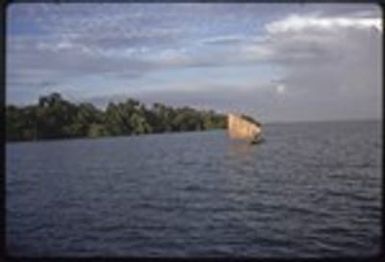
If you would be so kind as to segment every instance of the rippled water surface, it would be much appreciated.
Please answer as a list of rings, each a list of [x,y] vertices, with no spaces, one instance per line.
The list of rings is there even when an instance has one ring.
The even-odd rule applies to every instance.
[[[322,256],[369,255],[378,253],[380,238],[382,148],[381,122],[352,122],[326,123],[273,124],[264,126],[265,142],[256,146],[230,141],[224,131],[216,131],[109,138],[67,140],[43,142],[10,143],[6,145],[6,241],[10,255],[45,256],[212,256]]]

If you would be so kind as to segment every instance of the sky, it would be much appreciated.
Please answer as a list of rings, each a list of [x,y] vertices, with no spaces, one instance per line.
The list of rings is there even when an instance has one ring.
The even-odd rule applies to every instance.
[[[323,4],[211,3],[151,3],[45,4],[18,3],[9,5],[7,10],[6,57],[6,103],[20,105],[36,103],[39,97],[54,92],[60,92],[64,98],[76,103],[90,102],[102,108],[110,101],[124,101],[128,96],[149,104],[158,102],[173,106],[189,106],[199,109],[212,109],[222,113],[231,112],[248,114],[263,122],[317,121],[363,119],[382,119],[382,13],[380,7],[374,4]]]

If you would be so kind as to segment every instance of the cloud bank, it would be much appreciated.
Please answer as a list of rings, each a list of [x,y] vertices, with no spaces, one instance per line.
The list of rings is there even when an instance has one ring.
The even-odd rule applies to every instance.
[[[38,96],[53,91],[58,91],[78,101],[89,100],[103,105],[110,99],[132,96],[151,102],[159,100],[164,103],[212,108],[224,111],[242,111],[267,121],[314,120],[376,118],[381,118],[382,76],[382,22],[380,9],[374,5],[326,5],[210,4],[62,4],[14,4],[7,11],[7,102],[12,103],[29,103],[36,100]]]

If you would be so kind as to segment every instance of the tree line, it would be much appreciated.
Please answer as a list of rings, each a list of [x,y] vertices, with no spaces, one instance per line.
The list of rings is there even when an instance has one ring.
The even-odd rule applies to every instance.
[[[160,103],[154,103],[149,109],[142,103],[134,99],[129,98],[124,102],[116,103],[110,102],[105,110],[98,109],[92,103],[83,103],[75,104],[62,98],[59,93],[53,93],[49,95],[40,97],[37,104],[20,107],[13,105],[6,106],[6,137],[7,141],[19,141],[64,138],[96,137],[107,136],[135,135],[155,133],[190,131],[226,128],[226,119],[225,115],[216,113],[212,110],[208,111],[197,110],[189,107],[176,108],[164,105]]]

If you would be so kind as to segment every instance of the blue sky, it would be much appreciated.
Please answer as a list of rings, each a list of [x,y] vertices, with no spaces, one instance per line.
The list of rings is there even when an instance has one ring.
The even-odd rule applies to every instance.
[[[157,4],[134,3],[126,4],[11,4],[7,11],[7,61],[6,76],[7,104],[25,105],[36,102],[39,96],[58,91],[66,98],[76,102],[91,102],[103,107],[109,101],[121,101],[128,97],[136,98],[147,103],[160,102],[176,106],[185,105],[224,112],[234,111],[249,114],[263,121],[288,121],[381,118],[382,75],[382,24],[380,8],[376,5],[364,4],[204,4],[191,3]]]

